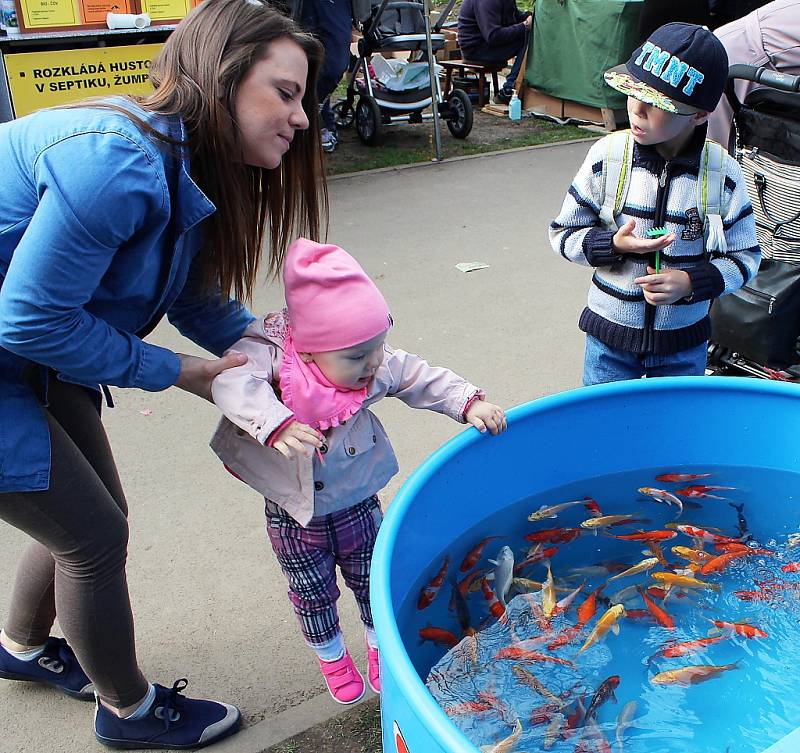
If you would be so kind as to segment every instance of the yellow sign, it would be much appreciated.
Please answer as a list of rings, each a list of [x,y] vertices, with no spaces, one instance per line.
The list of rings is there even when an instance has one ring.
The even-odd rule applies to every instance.
[[[124,94],[146,94],[153,89],[149,81],[149,70],[151,62],[162,48],[162,44],[143,45],[11,54],[4,56],[14,112],[19,117],[42,108],[76,101],[90,97]]]
[[[180,19],[186,16],[192,6],[190,0],[141,0],[142,12],[149,14],[153,21],[172,19],[170,20]]]
[[[74,0],[21,0],[21,7],[25,27],[29,29],[59,26],[73,26],[81,23]]]

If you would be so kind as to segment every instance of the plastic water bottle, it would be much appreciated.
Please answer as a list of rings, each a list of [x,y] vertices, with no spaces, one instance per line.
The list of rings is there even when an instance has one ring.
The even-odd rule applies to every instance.
[[[514,92],[509,103],[509,118],[513,121],[519,121],[521,118],[521,102],[516,92]]]

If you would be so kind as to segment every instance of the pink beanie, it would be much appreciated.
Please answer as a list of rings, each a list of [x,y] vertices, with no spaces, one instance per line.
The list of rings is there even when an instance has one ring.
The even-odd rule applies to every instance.
[[[299,238],[291,244],[286,253],[283,276],[291,333],[296,350],[302,352],[322,352],[348,348],[371,339],[390,328],[391,319],[387,303],[380,292],[355,259],[340,247],[329,244],[320,244],[305,238]]]

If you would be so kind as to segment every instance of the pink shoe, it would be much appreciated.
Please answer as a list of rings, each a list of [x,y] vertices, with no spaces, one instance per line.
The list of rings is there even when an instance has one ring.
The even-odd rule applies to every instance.
[[[367,643],[368,671],[368,683],[371,689],[376,693],[380,694],[381,690],[380,675],[380,662],[379,649],[370,647]]]
[[[365,693],[365,686],[363,678],[355,666],[349,652],[345,651],[344,656],[339,660],[328,662],[318,659],[322,673],[325,679],[330,694],[335,701],[344,705],[352,704],[360,700]]]

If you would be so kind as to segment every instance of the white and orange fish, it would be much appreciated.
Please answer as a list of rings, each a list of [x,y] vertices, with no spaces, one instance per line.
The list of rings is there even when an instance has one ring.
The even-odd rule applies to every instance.
[[[433,601],[438,593],[440,588],[444,583],[450,560],[449,555],[446,555],[440,569],[436,575],[421,591],[418,600],[417,605],[418,611],[427,608]]]
[[[677,510],[676,518],[680,517],[683,512],[683,502],[673,494],[667,491],[651,487],[642,487],[638,489],[639,493],[648,496],[657,501],[664,502],[676,508]]]
[[[681,489],[675,490],[675,494],[687,498],[695,498],[724,499],[726,498],[718,495],[710,494],[711,491],[732,490],[736,489],[735,487],[725,486],[692,485]]]

